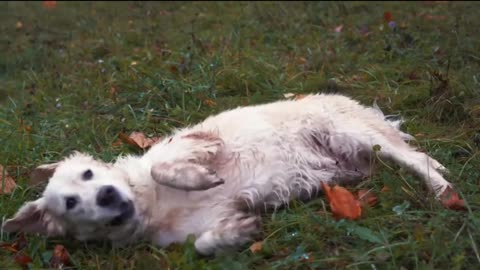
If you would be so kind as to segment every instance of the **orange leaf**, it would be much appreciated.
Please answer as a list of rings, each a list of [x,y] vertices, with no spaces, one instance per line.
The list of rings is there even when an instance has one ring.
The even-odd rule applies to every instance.
[[[43,7],[46,8],[55,8],[57,3],[57,1],[43,1]]]
[[[216,102],[210,99],[206,99],[205,101],[204,99],[204,103],[210,107],[212,107],[216,106]]]
[[[8,251],[12,253],[17,253],[18,251],[14,246],[13,244],[7,243],[2,243],[1,245],[0,243],[0,248]]]
[[[440,200],[443,206],[449,209],[456,210],[466,210],[464,200],[460,199],[458,193],[454,191],[449,187],[448,187],[440,197]]]
[[[333,187],[328,186],[326,183],[322,182],[321,184],[329,202],[334,218],[338,220],[343,218],[353,220],[360,218],[361,214],[361,209],[360,202],[356,200],[352,193],[344,188],[337,185]]]
[[[18,238],[12,245],[17,251],[21,250],[27,246],[27,241],[23,233],[21,233]]]
[[[383,193],[391,191],[390,190],[390,188],[388,186],[384,186],[380,191]]]
[[[56,245],[53,250],[53,254],[50,260],[50,267],[51,267],[56,269],[62,267],[62,265],[69,265],[70,263],[70,258],[67,249],[62,245]]]
[[[13,253],[16,253],[21,250],[27,246],[27,241],[23,233],[21,233],[14,243],[1,243],[0,246],[1,249],[4,249]]]
[[[125,133],[121,132],[118,137],[125,143],[139,148],[144,149],[148,148],[160,141],[162,139],[159,137],[155,137],[149,138],[145,136],[142,132],[132,132],[128,137]]]
[[[359,200],[362,204],[367,205],[371,207],[378,203],[378,199],[375,195],[371,190],[367,190],[361,189],[363,190],[359,190],[357,194],[358,202]]]
[[[300,100],[308,96],[304,94],[297,94],[294,99],[295,100]]]
[[[32,258],[27,255],[26,255],[22,253],[17,253],[14,257],[15,262],[20,265],[23,266],[29,265],[28,264],[33,262]]]
[[[391,12],[388,12],[388,11],[384,13],[384,19],[388,22],[392,21],[393,20],[393,16],[392,16]]]
[[[259,241],[254,243],[249,247],[251,248],[249,248],[252,253],[258,253],[262,251],[263,245],[263,241]]]
[[[2,165],[0,165],[0,194],[10,194],[15,188],[17,186],[14,179],[8,175],[7,171],[5,170],[4,169]]]
[[[440,16],[427,14],[423,17],[427,20],[442,21],[447,19],[447,17],[445,16],[438,15]]]

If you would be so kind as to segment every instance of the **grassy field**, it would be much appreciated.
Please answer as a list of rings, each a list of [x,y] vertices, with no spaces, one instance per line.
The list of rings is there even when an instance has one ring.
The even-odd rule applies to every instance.
[[[44,186],[30,182],[29,175],[34,166],[60,159],[74,150],[84,151],[109,162],[121,153],[140,153],[127,145],[113,146],[120,132],[142,131],[149,135],[163,136],[174,128],[197,122],[210,114],[238,106],[283,99],[285,93],[303,93],[333,92],[351,96],[370,106],[375,100],[387,114],[401,113],[407,120],[403,130],[416,136],[419,141],[412,143],[445,164],[451,171],[449,179],[468,203],[468,211],[458,212],[445,209],[429,195],[419,179],[397,168],[383,168],[367,181],[349,189],[368,188],[379,195],[379,203],[367,210],[365,216],[357,222],[336,221],[331,217],[325,197],[321,196],[307,203],[294,202],[287,208],[263,217],[263,251],[254,255],[247,248],[213,258],[204,258],[195,254],[191,242],[162,249],[146,244],[114,250],[108,243],[89,244],[63,239],[50,239],[29,235],[25,252],[33,258],[32,270],[44,267],[54,245],[60,243],[68,249],[75,269],[438,269],[479,269],[480,261],[480,22],[477,3],[431,2],[403,3],[330,3],[324,2],[272,3],[195,2],[189,3],[74,3],[58,2],[55,8],[44,8],[41,3],[0,2],[0,162],[20,186],[10,195],[0,195],[1,216],[11,216],[24,201],[35,198]],[[17,269],[9,252],[0,249],[0,269]],[[384,13],[391,12],[393,22],[387,23]],[[1,241],[11,241],[15,237],[3,234]],[[391,192],[379,192],[387,184]]]

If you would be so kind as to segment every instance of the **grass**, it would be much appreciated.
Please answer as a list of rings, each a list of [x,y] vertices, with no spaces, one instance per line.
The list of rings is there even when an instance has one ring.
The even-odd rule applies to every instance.
[[[162,249],[145,244],[115,250],[107,243],[88,244],[62,239],[50,239],[29,235],[26,252],[35,259],[31,269],[44,268],[53,246],[59,243],[67,246],[76,269],[324,269],[337,268],[360,269],[478,269],[480,262],[480,172],[480,63],[479,4],[474,2],[356,3],[299,2],[295,3],[252,2],[88,3],[57,3],[56,8],[46,9],[40,3],[0,2],[0,19],[0,161],[20,185],[11,195],[0,195],[1,216],[11,216],[24,201],[35,198],[43,186],[29,183],[29,174],[35,166],[60,159],[74,150],[89,152],[99,158],[109,161],[119,154],[135,152],[127,146],[112,146],[120,131],[142,131],[150,135],[164,135],[174,128],[197,122],[209,115],[233,107],[282,99],[285,93],[335,92],[351,96],[370,106],[375,100],[386,113],[401,113],[409,120],[403,129],[419,138],[414,144],[439,160],[451,170],[450,180],[468,203],[468,212],[457,212],[443,209],[426,191],[421,181],[402,170],[383,168],[366,182],[351,188],[369,188],[379,195],[379,204],[367,210],[365,217],[356,222],[334,221],[323,196],[306,203],[294,202],[286,209],[264,215],[264,245],[261,254],[252,254],[247,248],[209,259],[195,255],[191,242]],[[16,268],[10,254],[0,250],[0,268]],[[396,25],[392,30],[383,17],[389,10]],[[381,193],[383,185],[388,185],[393,192]],[[15,236],[2,235],[2,241],[11,241]],[[333,31],[342,24],[342,32]]]

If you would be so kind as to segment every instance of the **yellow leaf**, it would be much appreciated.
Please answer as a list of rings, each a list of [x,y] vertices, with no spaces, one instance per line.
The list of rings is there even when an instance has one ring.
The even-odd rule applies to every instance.
[[[258,253],[262,251],[263,245],[263,241],[259,241],[254,243],[249,247],[251,248],[249,248],[252,253]]]

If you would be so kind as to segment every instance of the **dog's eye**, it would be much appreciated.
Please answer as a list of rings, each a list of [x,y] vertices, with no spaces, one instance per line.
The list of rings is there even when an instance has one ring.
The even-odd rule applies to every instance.
[[[77,199],[74,197],[66,197],[66,209],[68,210],[72,209],[76,206],[77,202]]]
[[[83,173],[82,178],[84,180],[91,180],[93,176],[93,172],[89,169],[87,170]]]

